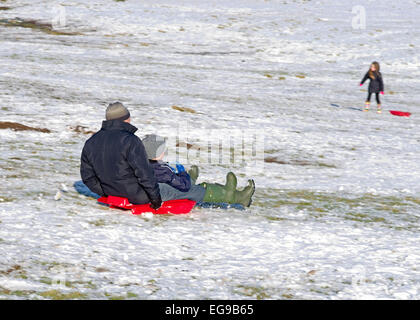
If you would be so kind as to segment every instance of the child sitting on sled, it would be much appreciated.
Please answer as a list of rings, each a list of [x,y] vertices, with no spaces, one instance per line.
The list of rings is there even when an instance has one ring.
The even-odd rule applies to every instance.
[[[162,201],[181,199],[187,199],[202,202],[240,204],[246,207],[250,206],[255,189],[255,184],[252,179],[248,180],[248,185],[242,190],[236,190],[237,184],[237,179],[234,173],[228,172],[225,185],[208,183],[204,182],[200,184],[196,184],[199,173],[198,167],[193,165],[187,174],[183,165],[177,163],[176,169],[171,167],[168,163],[163,161],[167,149],[166,144],[166,139],[156,135],[146,135],[142,142],[145,148],[150,164],[154,170],[155,176],[158,181]]]

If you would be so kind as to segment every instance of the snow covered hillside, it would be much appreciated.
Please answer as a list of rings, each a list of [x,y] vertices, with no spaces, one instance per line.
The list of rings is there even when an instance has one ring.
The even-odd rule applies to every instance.
[[[87,299],[357,299],[362,298],[418,299],[420,295],[420,64],[418,56],[420,45],[420,1],[312,1],[296,0],[172,1],[168,0],[126,1],[97,0],[51,1],[15,0],[0,3],[0,298]],[[248,210],[196,209],[186,216],[135,216],[99,205],[72,190],[73,181],[79,180],[80,151],[89,135],[100,128],[108,102],[121,101],[129,108],[140,137],[148,133],[159,133],[172,139],[170,160],[174,160],[177,137],[188,135],[189,139],[177,139],[184,165],[197,164],[201,170],[199,181],[223,182],[229,169],[238,174],[240,186],[253,177],[257,188],[252,206]],[[255,133],[262,142],[264,154],[257,162],[218,163],[191,155],[187,162],[185,144],[203,148],[213,139],[225,140],[230,133]],[[371,112],[361,112],[368,88],[358,84],[374,59],[380,62],[385,84],[382,114],[376,114],[374,98]],[[366,28],[354,28],[355,17],[361,4],[366,13]],[[11,123],[47,129],[51,132],[11,130]],[[411,111],[411,118],[392,116],[387,110]]]

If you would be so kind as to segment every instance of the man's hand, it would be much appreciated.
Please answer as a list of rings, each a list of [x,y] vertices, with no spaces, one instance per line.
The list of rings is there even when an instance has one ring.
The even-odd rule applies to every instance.
[[[161,201],[159,202],[153,201],[155,202],[151,202],[150,207],[155,210],[159,209],[160,208],[162,203]]]

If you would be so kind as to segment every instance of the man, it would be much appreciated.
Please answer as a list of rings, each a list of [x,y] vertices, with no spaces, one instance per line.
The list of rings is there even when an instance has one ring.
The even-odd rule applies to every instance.
[[[152,168],[149,163],[142,141],[134,134],[138,129],[130,124],[130,114],[126,107],[118,101],[109,105],[106,110],[106,119],[102,124],[102,128],[85,142],[81,158],[81,166],[80,170],[82,179],[89,189],[101,196],[106,196],[110,195],[128,198],[130,203],[137,204],[151,203],[151,207],[155,209],[159,208],[162,202],[159,187]]]

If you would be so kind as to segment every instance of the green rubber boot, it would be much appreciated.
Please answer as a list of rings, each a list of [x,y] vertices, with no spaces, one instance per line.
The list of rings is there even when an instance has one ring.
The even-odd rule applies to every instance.
[[[248,185],[242,191],[236,190],[237,184],[237,178],[232,172],[228,172],[226,180],[226,202],[229,203],[241,204],[245,207],[249,207],[252,201],[252,197],[255,191],[255,184],[253,180],[248,180]]]
[[[210,183],[204,182],[199,185],[203,186],[206,190],[205,195],[202,202],[220,203],[225,202],[226,197],[226,193],[225,186],[222,185],[217,183],[214,184]]]
[[[236,190],[237,180],[235,175],[231,172],[228,172],[226,179],[226,186],[218,183],[213,183],[215,184],[204,182],[199,185],[205,187],[206,191],[203,201],[206,202],[221,203],[225,202],[226,203],[234,203],[234,197]]]
[[[235,198],[237,183],[237,178],[233,172],[229,172],[226,177],[226,184],[225,188],[226,188],[225,202],[230,203],[237,203],[235,202]]]
[[[228,172],[226,179],[226,185],[216,184],[207,183],[205,182],[201,184],[206,190],[206,192],[203,201],[206,202],[211,202],[218,203],[223,202],[233,204],[240,204],[246,207],[250,206],[255,189],[255,184],[253,180],[248,180],[248,186],[240,191],[236,190],[237,184],[237,178],[232,172]]]
[[[191,179],[194,183],[196,182],[199,175],[199,169],[196,165],[192,165],[189,171],[188,172],[189,175]]]
[[[252,197],[255,191],[255,184],[254,180],[250,179],[248,181],[248,185],[241,191],[236,191],[235,194],[234,202],[242,204],[244,207],[248,207],[251,205],[252,201]]]

